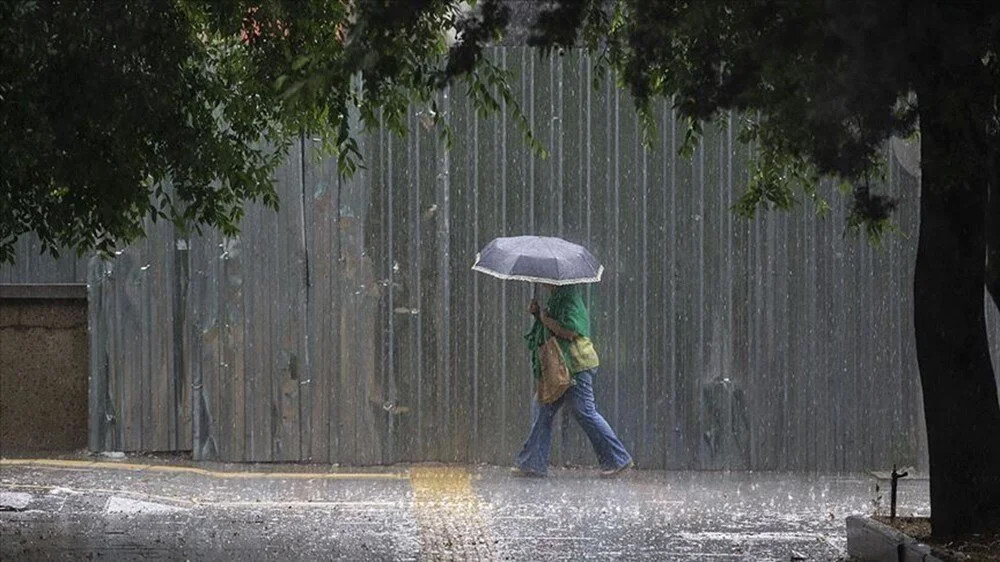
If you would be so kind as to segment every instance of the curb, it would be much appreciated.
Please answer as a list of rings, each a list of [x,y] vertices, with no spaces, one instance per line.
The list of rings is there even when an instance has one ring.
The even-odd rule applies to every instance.
[[[130,463],[115,461],[99,461],[56,459],[31,459],[23,458],[9,459],[0,457],[0,466],[23,466],[48,469],[132,471],[150,473],[185,473],[223,479],[332,479],[355,480],[409,480],[409,474],[405,472],[338,472],[334,471],[318,472],[274,472],[246,470],[213,470],[195,466]]]
[[[897,530],[865,516],[850,516],[846,519],[848,551],[849,559],[861,562],[947,562],[937,556],[930,547]]]

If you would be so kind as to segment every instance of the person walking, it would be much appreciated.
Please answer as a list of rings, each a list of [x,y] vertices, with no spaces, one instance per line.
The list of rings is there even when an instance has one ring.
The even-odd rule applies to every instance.
[[[532,424],[530,432],[521,450],[517,455],[513,473],[518,476],[546,476],[548,468],[552,426],[555,415],[564,404],[571,408],[572,415],[587,435],[596,453],[603,476],[614,477],[635,466],[633,460],[614,431],[596,408],[593,386],[599,367],[599,359],[590,337],[590,322],[580,285],[558,286],[543,284],[549,294],[546,307],[542,309],[536,299],[531,301],[528,311],[535,319],[531,331],[524,336],[530,349],[533,374],[537,381],[541,376],[539,349],[549,337],[557,338],[573,383],[558,400],[548,404],[540,402],[537,391],[532,400]]]

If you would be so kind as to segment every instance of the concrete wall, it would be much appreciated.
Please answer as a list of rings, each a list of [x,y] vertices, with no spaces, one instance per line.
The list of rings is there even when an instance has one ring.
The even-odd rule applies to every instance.
[[[85,448],[87,440],[88,341],[87,336],[87,302],[85,298],[9,298],[13,291],[0,292],[0,454],[6,455],[18,451],[65,450]]]

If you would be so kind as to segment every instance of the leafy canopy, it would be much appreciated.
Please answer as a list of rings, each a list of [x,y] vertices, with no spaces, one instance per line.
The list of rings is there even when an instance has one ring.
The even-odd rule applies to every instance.
[[[995,101],[1000,81],[1000,4],[988,2],[765,0],[754,1],[556,0],[543,4],[497,0],[13,0],[0,3],[0,125],[6,136],[0,150],[0,261],[12,261],[14,240],[34,230],[50,252],[62,247],[107,252],[142,235],[145,218],[173,220],[180,228],[216,227],[229,236],[236,233],[246,200],[278,206],[270,176],[301,132],[321,137],[347,174],[362,164],[348,114],[356,111],[364,128],[382,124],[404,133],[408,108],[415,102],[439,125],[435,93],[459,81],[483,113],[509,110],[536,152],[543,153],[510,91],[507,73],[482,56],[483,48],[500,37],[510,22],[511,6],[542,6],[531,42],[547,52],[584,45],[631,91],[648,130],[652,128],[651,102],[667,97],[690,125],[684,148],[692,148],[703,125],[729,109],[743,116],[740,137],[757,148],[749,185],[736,210],[750,216],[760,207],[789,208],[803,195],[825,206],[816,189],[821,175],[836,175],[853,197],[850,224],[877,238],[887,229],[895,201],[868,189],[880,170],[882,147],[887,137],[913,135],[918,125],[914,85],[939,69],[975,60],[986,79],[976,85],[985,99],[993,99],[993,136],[999,129]],[[438,127],[447,142],[451,131]]]
[[[146,218],[171,220],[183,228],[216,227],[229,236],[236,233],[246,200],[278,207],[271,176],[298,134],[307,132],[325,139],[326,148],[340,155],[341,172],[351,173],[361,162],[347,115],[356,110],[364,128],[382,122],[402,133],[409,103],[423,104],[436,122],[435,92],[460,81],[483,111],[498,110],[504,103],[521,124],[528,141],[538,148],[510,91],[504,71],[481,58],[481,46],[497,39],[509,12],[497,1],[474,7],[458,0],[132,0],[14,0],[0,4],[0,128],[6,133],[0,154],[0,262],[13,260],[13,244],[20,235],[33,230],[53,254],[61,247],[107,252],[142,235]]]
[[[676,1],[654,0],[561,0],[540,17],[533,43],[549,51],[583,42],[613,69],[621,84],[629,88],[648,124],[652,99],[671,98],[677,111],[691,122],[690,144],[702,126],[724,111],[735,111],[744,116],[740,137],[757,148],[749,188],[738,202],[737,211],[751,216],[758,207],[788,208],[796,203],[798,191],[820,203],[816,190],[821,175],[838,177],[853,196],[849,224],[877,239],[890,227],[889,218],[896,201],[870,192],[870,184],[881,175],[884,144],[889,137],[916,135],[919,106],[913,92],[922,80],[946,79],[949,68],[974,65],[981,81],[953,85],[971,90],[992,103],[992,142],[999,132],[996,96],[1000,93],[1000,2],[938,2],[926,0],[849,0]],[[982,153],[981,147],[969,146],[968,166],[983,166]]]

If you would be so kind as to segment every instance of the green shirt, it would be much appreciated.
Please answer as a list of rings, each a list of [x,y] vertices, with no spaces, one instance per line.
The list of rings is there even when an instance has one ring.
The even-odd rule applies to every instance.
[[[559,340],[564,359],[571,374],[576,374],[599,366],[599,359],[590,338],[590,327],[589,316],[579,285],[559,286],[549,297],[547,303],[547,314],[565,328],[577,334],[573,341]],[[541,369],[538,354],[538,348],[548,337],[555,337],[537,318],[525,338],[530,349],[533,372],[536,379],[540,378]]]

